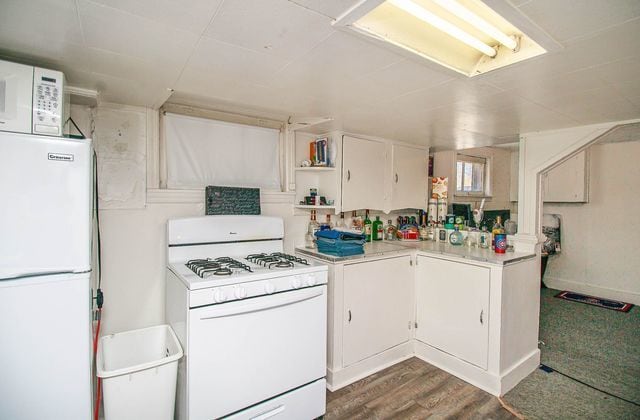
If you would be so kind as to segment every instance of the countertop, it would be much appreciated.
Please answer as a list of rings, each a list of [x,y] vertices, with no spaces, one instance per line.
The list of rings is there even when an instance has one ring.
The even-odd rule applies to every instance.
[[[377,242],[366,243],[364,247],[366,253],[362,254],[342,257],[326,254],[318,251],[317,248],[312,248],[298,247],[295,249],[297,253],[309,255],[321,260],[333,263],[356,260],[393,254],[410,252],[411,250],[405,246],[402,246],[400,241],[386,242],[388,241],[375,241]]]
[[[511,252],[507,252],[504,254],[497,254],[490,249],[484,249],[475,247],[469,248],[465,246],[455,246],[445,243],[429,241],[406,242],[402,241],[394,241],[392,242],[382,241],[380,242],[373,242],[365,244],[365,253],[353,256],[339,257],[322,253],[316,249],[312,249],[301,247],[296,248],[296,252],[314,257],[321,260],[333,263],[363,259],[406,252],[414,249],[423,254],[429,254],[462,258],[489,264],[500,265],[507,265],[523,260],[535,257],[535,253]]]

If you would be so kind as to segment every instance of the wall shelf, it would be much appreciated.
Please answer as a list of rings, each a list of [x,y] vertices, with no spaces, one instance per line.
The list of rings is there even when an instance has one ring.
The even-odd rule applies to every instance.
[[[333,205],[302,205],[298,204],[293,207],[300,209],[323,210],[321,209],[330,210],[335,210],[337,206]]]
[[[334,167],[324,167],[318,166],[314,167],[312,166],[310,167],[297,167],[296,166],[295,171],[309,172],[325,172],[334,171],[337,169]]]

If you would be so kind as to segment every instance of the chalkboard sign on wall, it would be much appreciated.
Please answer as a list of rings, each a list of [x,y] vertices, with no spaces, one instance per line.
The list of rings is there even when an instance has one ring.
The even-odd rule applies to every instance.
[[[207,186],[205,191],[206,209],[206,215],[261,215],[260,200],[260,190],[255,188],[223,187],[219,186]]]

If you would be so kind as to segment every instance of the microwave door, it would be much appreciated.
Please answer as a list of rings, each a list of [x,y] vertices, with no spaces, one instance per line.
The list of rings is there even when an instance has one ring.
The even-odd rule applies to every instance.
[[[0,130],[5,131],[25,133],[31,133],[33,67],[4,61],[0,61]]]

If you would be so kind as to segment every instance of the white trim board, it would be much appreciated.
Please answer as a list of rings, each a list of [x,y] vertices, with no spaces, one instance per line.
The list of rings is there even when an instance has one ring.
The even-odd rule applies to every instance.
[[[631,303],[636,305],[640,305],[640,293],[619,290],[586,283],[549,276],[545,274],[544,278],[544,282],[549,288],[556,289],[563,291],[569,291],[607,299],[622,301],[626,303]]]

